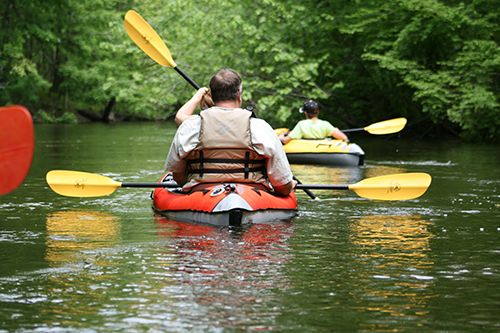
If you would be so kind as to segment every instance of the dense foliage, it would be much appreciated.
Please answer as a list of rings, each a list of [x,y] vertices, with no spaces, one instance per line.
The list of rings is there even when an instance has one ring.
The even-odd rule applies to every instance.
[[[500,56],[499,37],[500,7],[492,0],[439,1],[433,0],[372,0],[368,1],[274,0],[241,1],[217,0],[147,0],[143,1],[97,0],[66,1],[46,0],[8,0],[0,9],[1,28],[0,33],[0,105],[19,104],[27,106],[38,119],[45,121],[76,121],[75,115],[92,110],[108,121],[111,109],[117,117],[161,119],[171,116],[195,91],[172,69],[158,65],[140,50],[126,34],[123,23],[124,13],[133,8],[147,20],[164,40],[178,65],[200,86],[205,86],[213,72],[224,67],[233,68],[243,75],[245,104],[253,106],[259,115],[277,126],[291,125],[301,117],[297,110],[306,98],[318,99],[322,108],[322,116],[341,128],[365,126],[373,122],[403,116],[410,120],[405,133],[435,136],[441,132],[458,133],[469,140],[500,142],[500,111],[499,90]]]

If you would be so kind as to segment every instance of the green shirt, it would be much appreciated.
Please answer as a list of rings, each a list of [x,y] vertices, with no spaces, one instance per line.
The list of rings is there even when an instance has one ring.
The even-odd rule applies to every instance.
[[[309,139],[323,139],[330,136],[336,128],[327,121],[321,120],[312,121],[311,119],[306,119],[298,122],[294,129],[289,133],[290,138],[295,139],[302,139],[300,138]]]

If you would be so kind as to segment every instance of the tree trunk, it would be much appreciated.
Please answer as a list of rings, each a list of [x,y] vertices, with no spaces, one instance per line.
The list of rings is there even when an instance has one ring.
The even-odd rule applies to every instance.
[[[114,113],[112,112],[113,106],[114,106],[116,102],[116,98],[114,97],[112,97],[108,103],[105,109],[102,117],[102,121],[107,123],[111,123],[115,122]]]

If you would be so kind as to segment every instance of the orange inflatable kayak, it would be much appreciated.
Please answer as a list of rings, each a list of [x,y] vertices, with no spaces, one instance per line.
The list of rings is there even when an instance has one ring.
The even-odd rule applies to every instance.
[[[296,195],[292,192],[287,196],[279,196],[270,191],[260,184],[246,183],[209,183],[199,185],[189,192],[183,192],[181,188],[166,188],[160,187],[155,189],[152,195],[153,207],[157,213],[173,220],[205,223],[215,225],[238,225],[250,223],[262,223],[280,220],[289,220],[295,216],[297,207]],[[171,173],[167,173],[159,182],[173,182]]]

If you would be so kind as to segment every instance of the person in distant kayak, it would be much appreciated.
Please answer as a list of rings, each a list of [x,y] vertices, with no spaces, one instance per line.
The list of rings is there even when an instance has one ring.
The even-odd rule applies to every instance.
[[[210,79],[210,89],[200,88],[190,100],[178,110],[175,120],[179,126],[172,143],[165,165],[165,169],[173,172],[173,179],[187,191],[202,183],[237,182],[258,183],[283,195],[289,194],[296,184],[283,148],[280,141],[269,124],[263,120],[255,117],[252,112],[242,109],[242,82],[239,74],[229,69],[222,69]],[[199,115],[192,115],[198,105],[202,110]]]
[[[318,118],[319,112],[318,103],[313,100],[309,100],[303,103],[305,104],[298,111],[305,114],[306,119],[299,121],[292,131],[280,134],[279,137],[282,143],[286,144],[293,139],[323,139],[331,136],[339,140],[348,141],[348,137],[342,132],[327,121]]]

